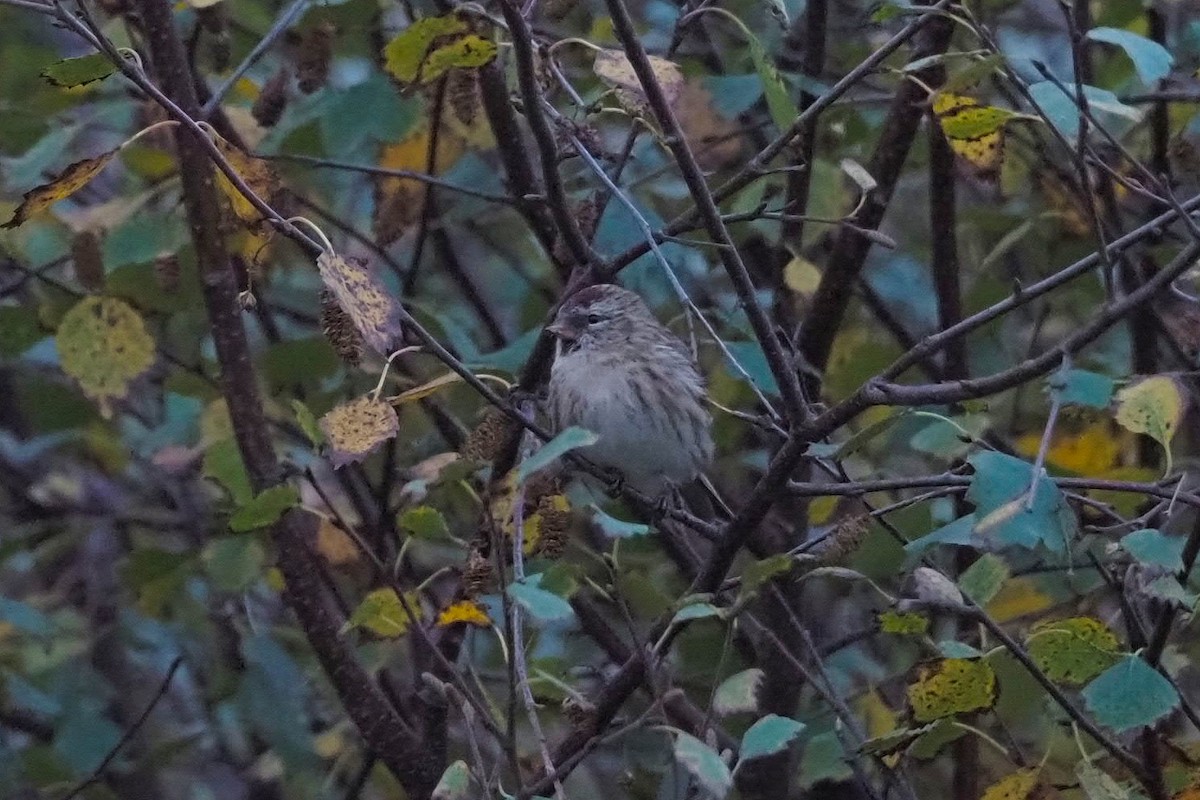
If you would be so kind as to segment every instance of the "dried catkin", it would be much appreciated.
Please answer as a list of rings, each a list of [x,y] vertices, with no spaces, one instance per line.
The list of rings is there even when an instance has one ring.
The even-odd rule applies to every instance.
[[[105,278],[100,235],[94,230],[84,230],[75,235],[71,243],[71,254],[75,276],[81,286],[90,292],[97,293],[104,290]]]

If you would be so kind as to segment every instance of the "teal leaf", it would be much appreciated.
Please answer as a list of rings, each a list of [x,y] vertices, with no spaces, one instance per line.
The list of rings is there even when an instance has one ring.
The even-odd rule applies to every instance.
[[[1183,537],[1166,535],[1156,529],[1143,529],[1131,533],[1122,538],[1120,543],[1121,547],[1138,561],[1144,564],[1164,567],[1174,573],[1181,572],[1184,568],[1182,553],[1185,542]]]
[[[1052,395],[1065,405],[1076,405],[1100,409],[1108,408],[1115,390],[1115,382],[1108,376],[1086,370],[1074,369],[1060,369],[1049,378],[1047,382]]]
[[[601,530],[605,535],[615,538],[626,538],[642,536],[648,534],[651,530],[650,526],[640,523],[624,521],[616,518],[604,512],[595,506],[591,506],[592,512],[592,520]]]
[[[701,788],[713,797],[718,799],[726,797],[732,787],[732,776],[728,767],[716,752],[698,739],[688,734],[680,732],[677,736],[674,748],[675,758],[687,771]]]
[[[518,468],[517,475],[518,483],[522,483],[532,475],[570,451],[593,444],[600,439],[598,435],[579,427],[571,426],[560,433],[544,445],[530,457],[524,460]]]
[[[962,659],[973,659],[982,657],[983,653],[979,650],[971,645],[953,640],[942,640],[937,643],[938,652],[945,658]]]
[[[1074,533],[1074,518],[1061,491],[1053,482],[1043,475],[1038,478],[1032,504],[1027,503],[1026,496],[1032,481],[1033,465],[1020,459],[994,451],[984,451],[967,458],[975,472],[966,498],[976,505],[975,535],[983,540],[1006,546],[1013,545],[1030,549],[1042,545],[1056,553],[1065,552],[1068,536]]]
[[[470,800],[471,796],[470,787],[470,772],[466,762],[458,760],[448,766],[442,775],[432,794],[432,800]]]
[[[1072,88],[1062,88],[1052,81],[1042,81],[1032,85],[1029,90],[1030,96],[1054,126],[1065,136],[1071,139],[1078,138],[1081,116]],[[1143,116],[1143,111],[1122,103],[1113,92],[1084,84],[1083,93],[1091,112],[1130,123],[1139,122]]]
[[[529,575],[525,580],[511,583],[507,589],[509,596],[534,618],[542,622],[555,622],[569,620],[573,615],[573,610],[568,602],[561,597],[540,587],[541,574]]]
[[[700,619],[716,617],[720,616],[722,610],[710,603],[704,602],[687,604],[678,610],[674,616],[672,622],[678,623]]]
[[[1145,37],[1127,30],[1108,27],[1099,27],[1088,31],[1086,38],[1120,47],[1132,61],[1139,78],[1144,85],[1150,86],[1169,74],[1174,63],[1174,59],[1170,52],[1160,44]]]
[[[37,636],[47,636],[53,632],[54,627],[50,617],[27,603],[0,596],[0,620],[12,626],[18,630]]]
[[[751,668],[737,673],[725,679],[714,692],[713,709],[718,715],[724,716],[735,713],[756,711],[758,706],[757,694],[765,673],[760,668]]]
[[[259,494],[236,510],[230,519],[230,528],[236,532],[244,532],[271,525],[281,517],[284,512],[298,504],[300,500],[298,492],[291,486],[282,485],[269,488]]]
[[[979,606],[985,605],[996,595],[1010,575],[1010,571],[1005,561],[994,554],[986,553],[978,559],[959,577],[958,586],[963,593]]]
[[[726,347],[731,355],[746,373],[757,388],[766,393],[774,395],[779,395],[778,383],[770,369],[765,354],[757,341],[731,341],[726,343]],[[729,374],[736,379],[743,380],[747,377],[726,361],[723,361]]]
[[[919,559],[930,547],[939,544],[949,544],[963,546],[970,546],[973,541],[973,534],[976,518],[974,514],[968,514],[924,536],[917,538],[905,545],[906,563],[912,563]]]
[[[1100,723],[1120,733],[1135,728],[1152,724],[1175,709],[1180,704],[1180,697],[1169,681],[1139,657],[1130,653],[1096,678],[1083,689],[1082,695],[1088,709]]]
[[[740,750],[740,760],[745,761],[783,751],[806,727],[796,720],[773,714],[769,714],[756,722],[747,730],[743,737]]]

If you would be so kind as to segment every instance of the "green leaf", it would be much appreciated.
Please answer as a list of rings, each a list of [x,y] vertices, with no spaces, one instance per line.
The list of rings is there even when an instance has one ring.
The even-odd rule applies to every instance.
[[[399,515],[398,524],[405,531],[418,538],[430,540],[446,540],[449,536],[449,530],[445,519],[441,512],[429,506],[419,506],[414,508],[408,509]]]
[[[805,729],[805,725],[793,719],[773,714],[769,714],[756,722],[747,730],[742,739],[740,750],[740,762],[773,754],[782,751]]]
[[[1083,685],[1114,664],[1119,658],[1117,637],[1100,621],[1088,616],[1038,623],[1026,642],[1030,655],[1038,666],[1053,681],[1070,685]]]
[[[1087,32],[1087,39],[1117,46],[1124,50],[1133,63],[1139,78],[1148,88],[1170,73],[1175,60],[1168,50],[1157,42],[1127,30],[1108,27],[1096,27]]]
[[[928,630],[929,620],[924,616],[915,612],[904,613],[888,610],[880,613],[878,619],[880,631],[888,634],[911,635],[923,634]]]
[[[202,556],[206,571],[214,587],[221,591],[233,593],[245,591],[261,576],[266,560],[264,549],[255,536],[243,535],[220,537],[208,543],[204,549]]]
[[[344,630],[356,627],[365,628],[382,637],[395,638],[405,634],[410,624],[410,618],[395,590],[386,587],[374,590],[366,595],[344,625]],[[420,614],[419,599],[415,593],[406,593],[406,598],[414,613]]]
[[[1153,723],[1178,707],[1181,699],[1172,684],[1138,656],[1129,654],[1094,680],[1083,689],[1082,695],[1088,709],[1100,723],[1115,730],[1119,733]]]
[[[674,748],[675,758],[687,771],[701,788],[714,798],[725,798],[732,787],[732,776],[728,767],[716,752],[698,739],[681,731],[676,737]]]
[[[1181,572],[1184,568],[1182,553],[1185,543],[1185,538],[1177,536],[1169,536],[1156,529],[1142,529],[1128,534],[1121,539],[1120,546],[1138,561],[1144,564],[1163,567],[1174,573]]]
[[[787,86],[771,58],[758,38],[746,29],[750,56],[761,81],[768,108],[772,119],[780,131],[787,130],[799,115],[799,111]]]
[[[915,740],[930,729],[931,724],[917,728],[900,728],[885,734],[867,740],[858,748],[861,753],[880,757],[890,755],[905,749]]]
[[[214,479],[226,489],[236,504],[243,505],[251,501],[253,493],[240,451],[235,441],[231,437],[212,444],[205,452],[202,469],[205,476]]]
[[[133,382],[152,367],[156,358],[156,344],[140,314],[130,305],[119,299],[103,297],[85,297],[63,317],[55,337],[62,370],[77,381],[85,394],[97,402],[104,417],[112,413],[112,401],[126,396]]]
[[[1086,370],[1074,369],[1060,369],[1047,380],[1051,393],[1064,405],[1078,405],[1086,407],[1101,409],[1107,408],[1115,391],[1115,382],[1108,376]]]
[[[50,64],[41,72],[41,76],[53,85],[66,88],[79,86],[105,78],[117,71],[116,65],[104,53],[95,53],[84,56],[64,59]]]
[[[466,763],[460,759],[449,765],[442,775],[432,794],[432,800],[471,800],[471,778],[469,769]]]
[[[576,426],[571,426],[564,430],[544,445],[531,456],[523,461],[518,468],[517,475],[517,483],[522,483],[534,473],[547,466],[566,453],[579,448],[589,446],[599,440],[599,435]]]
[[[540,587],[541,574],[526,576],[525,582],[512,582],[507,589],[508,595],[534,618],[542,622],[556,622],[571,619],[574,613],[570,604],[560,596]]]
[[[299,504],[300,500],[298,492],[292,486],[282,485],[267,489],[236,510],[230,520],[230,528],[236,532],[244,532],[271,525],[280,518],[285,511]]]
[[[297,423],[315,448],[322,444],[324,437],[319,427],[316,417],[304,402],[296,398],[291,398],[291,403]]]
[[[974,562],[959,578],[958,585],[964,594],[978,605],[986,605],[998,592],[1011,573],[1006,562],[994,554],[986,553]]]
[[[746,593],[754,590],[776,577],[788,573],[795,563],[792,557],[784,553],[780,553],[751,563],[742,570],[741,577],[741,592]]]
[[[1076,764],[1075,770],[1080,786],[1088,800],[1133,800],[1142,797],[1127,786],[1119,783],[1109,775],[1087,760],[1082,760]]]
[[[751,668],[737,673],[725,679],[714,692],[713,709],[718,715],[725,716],[736,713],[756,711],[758,706],[757,693],[765,674],[763,670],[758,668]]]
[[[41,329],[37,313],[32,307],[0,305],[0,358],[16,358],[47,336]]]

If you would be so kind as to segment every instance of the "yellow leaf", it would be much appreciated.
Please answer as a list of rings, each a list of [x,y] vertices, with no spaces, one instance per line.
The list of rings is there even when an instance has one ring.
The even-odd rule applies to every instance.
[[[393,241],[421,218],[426,194],[426,184],[414,178],[384,176],[375,180],[375,210],[374,231],[381,244]],[[429,170],[429,154],[432,138],[429,123],[421,123],[400,142],[385,146],[381,154],[378,166],[386,169],[405,170],[420,173],[440,174],[451,168],[465,150],[463,137],[450,134],[444,126],[439,132],[433,170]]]
[[[279,188],[279,179],[267,161],[250,155],[218,135],[214,135],[214,142],[233,170],[258,197],[269,204]],[[217,184],[229,203],[232,210],[239,220],[248,225],[257,225],[262,219],[262,215],[249,199],[234,185],[224,173],[217,170]]]
[[[920,668],[917,680],[907,688],[909,702],[913,710],[913,718],[918,722],[929,722],[957,714],[990,708],[996,700],[996,677],[991,667],[984,660],[943,659],[931,665],[925,665]]]
[[[360,559],[360,550],[352,538],[336,524],[327,519],[321,519],[317,532],[316,550],[331,564],[337,566],[355,563]]]
[[[337,303],[350,318],[366,344],[385,357],[389,355],[401,336],[399,304],[364,260],[339,256],[331,252],[324,252],[315,260],[324,285],[332,292]]]
[[[392,406],[386,402],[364,396],[355,400],[338,405],[321,417],[319,425],[330,447],[330,458],[335,467],[360,461],[381,444],[398,433],[398,418]]]
[[[417,85],[427,84],[454,68],[475,68],[485,65],[495,58],[497,50],[495,43],[471,31],[467,21],[460,17],[454,14],[437,17],[428,17],[418,20],[390,41],[383,50],[386,70],[402,83]]]
[[[1109,427],[1110,422],[1098,420],[1077,431],[1056,431],[1047,452],[1046,461],[1052,467],[1087,477],[1100,477],[1115,467],[1122,450],[1122,443]],[[1024,455],[1034,457],[1040,446],[1041,434],[1029,434],[1020,438],[1016,448]]]
[[[889,707],[875,690],[870,690],[859,703],[860,712],[865,720],[867,737],[871,739],[881,737],[897,728],[898,718],[894,711]],[[900,753],[893,753],[882,757],[884,762],[893,769],[900,758]]]
[[[648,114],[646,95],[632,65],[622,50],[603,49],[597,52],[593,65],[593,71],[601,81],[615,90],[618,100],[628,113],[635,115],[644,115]],[[684,76],[679,66],[671,61],[655,56],[649,56],[650,65],[669,105],[673,108],[681,96],[684,86]]]
[[[1119,660],[1119,641],[1113,632],[1099,620],[1087,616],[1067,619],[1045,621],[1036,625],[1027,640],[1027,647],[1032,658],[1051,680],[1071,685],[1083,685]]]
[[[784,281],[786,286],[793,291],[806,297],[810,297],[817,290],[823,274],[811,261],[798,256],[792,258],[784,268]]]
[[[10,220],[0,227],[10,229],[19,226],[32,216],[45,210],[55,203],[69,196],[90,182],[109,162],[117,151],[113,150],[93,158],[81,160],[70,165],[50,182],[36,187],[25,193],[21,202]]]
[[[85,394],[97,402],[104,417],[111,416],[111,401],[125,396],[132,382],[151,368],[155,359],[155,344],[138,312],[122,300],[89,296],[78,303],[62,319],[56,337],[56,342],[62,370],[78,381]]]
[[[992,179],[998,176],[1004,153],[1004,122],[1017,116],[1015,112],[991,106],[982,106],[973,98],[951,93],[941,93],[935,97],[932,106],[941,127],[953,151],[970,164],[981,177]]]
[[[1130,431],[1149,435],[1162,445],[1167,459],[1167,473],[1171,471],[1172,456],[1170,444],[1182,418],[1186,405],[1186,401],[1180,386],[1172,377],[1160,375],[1146,378],[1122,389],[1116,396],[1117,404],[1116,421]]]
[[[221,398],[209,402],[201,412],[199,420],[200,442],[200,447],[207,447],[218,442],[232,438],[234,434],[232,422],[227,403],[225,399]]]
[[[1016,771],[988,787],[982,795],[981,800],[1027,800],[1037,785],[1040,768],[1033,768]]]
[[[437,626],[443,627],[458,623],[465,623],[484,628],[490,627],[492,623],[485,609],[479,604],[471,600],[463,600],[453,604],[442,611],[437,618]]]
[[[379,588],[367,594],[353,613],[345,625],[346,629],[357,627],[365,628],[379,636],[387,638],[398,638],[406,633],[411,621],[410,617],[396,592],[390,588]],[[422,614],[418,592],[405,592],[405,598],[409,608],[417,615]]]
[[[986,610],[998,622],[1006,622],[1046,610],[1053,605],[1053,599],[1039,591],[1032,579],[1021,577],[1005,581],[998,593],[987,605]]]

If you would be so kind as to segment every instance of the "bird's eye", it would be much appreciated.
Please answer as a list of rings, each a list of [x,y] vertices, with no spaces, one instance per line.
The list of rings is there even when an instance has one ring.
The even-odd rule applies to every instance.
[[[590,324],[596,324],[600,322],[604,319],[601,315],[593,313],[587,316],[587,322]]]

